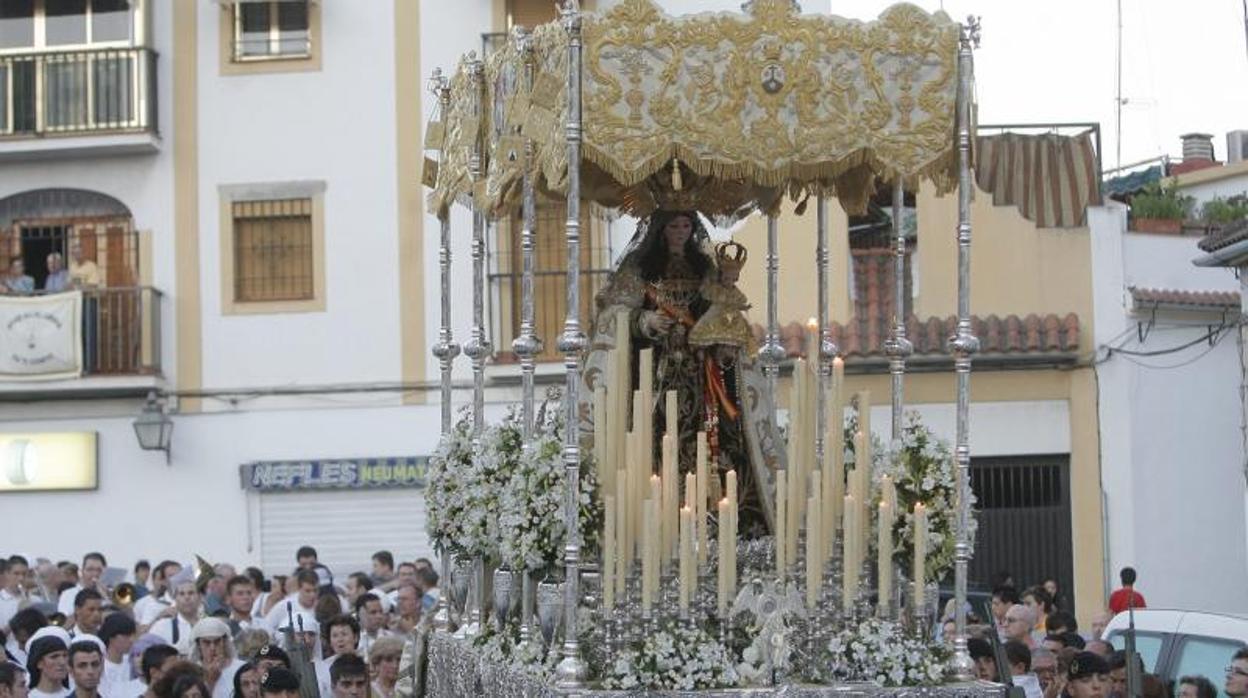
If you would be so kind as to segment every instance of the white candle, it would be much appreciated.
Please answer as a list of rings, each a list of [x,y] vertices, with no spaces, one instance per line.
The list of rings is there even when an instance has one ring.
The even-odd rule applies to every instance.
[[[641,602],[643,610],[647,612],[651,609],[654,592],[654,582],[655,576],[654,571],[655,559],[653,553],[653,548],[656,542],[654,532],[656,521],[654,500],[646,499],[644,506],[644,535],[642,541],[642,591]]]
[[[666,429],[665,433],[672,435],[675,439],[679,439],[677,391],[670,390],[665,393],[665,411]]]
[[[598,481],[602,486],[604,496],[614,494],[613,489],[614,482],[606,476],[614,470],[608,470],[607,455],[607,396],[606,387],[600,383],[594,387],[592,408],[593,412],[593,454],[595,459]]]
[[[887,502],[894,512],[897,510],[897,498],[894,480],[889,474],[883,474],[881,480],[881,500]]]
[[[780,578],[784,579],[786,568],[787,526],[788,513],[786,505],[788,493],[788,486],[785,470],[777,470],[775,476],[775,524],[776,528],[775,537],[776,573]]]
[[[707,516],[708,486],[708,445],[706,432],[698,431],[696,444],[697,452],[696,456],[695,511],[697,550],[697,558],[699,565],[706,565],[708,553]]]
[[[819,530],[822,517],[819,497],[813,494],[808,498],[806,553],[806,600],[808,608],[813,609],[817,602],[821,581],[823,565],[820,552]]]
[[[633,540],[628,531],[628,507],[626,503],[617,499],[616,524],[616,531],[620,542],[616,554],[616,570],[615,583],[618,593],[623,593],[625,589],[625,582],[628,572],[628,565],[633,556]],[[621,467],[617,472],[617,491],[627,493],[627,471]]]
[[[728,607],[728,544],[730,536],[728,530],[728,499],[721,499],[718,504],[717,510],[719,530],[718,539],[717,582],[717,609],[719,617],[725,615]]]
[[[831,478],[825,480],[825,486],[830,487],[828,504],[832,510],[830,517],[832,523],[828,529],[830,533],[842,525],[842,508],[845,490],[844,441],[844,410],[843,405],[844,361],[840,356],[833,359],[832,384],[832,396],[828,413],[828,423],[827,427],[829,438],[828,452],[831,463]],[[834,545],[835,536],[829,536]]]
[[[731,470],[727,473],[726,484],[728,507],[729,535],[727,543],[728,547],[727,551],[729,562],[727,574],[729,596],[736,596],[737,563],[738,517],[739,509],[737,482],[737,475],[735,470]]]
[[[925,560],[927,552],[928,526],[926,506],[921,502],[916,502],[913,510],[914,524],[913,543],[912,578],[914,582],[914,597],[913,601],[915,609],[922,609],[925,602]]]
[[[616,510],[615,497],[609,494],[604,496],[604,533],[602,561],[602,568],[603,606],[608,612],[614,608],[616,587],[615,576],[616,520]]]
[[[810,317],[806,324],[806,347],[805,358],[813,365],[817,365],[819,354],[818,348],[820,343],[819,326],[816,318]]]
[[[695,562],[693,548],[693,510],[687,506],[680,509],[680,544],[679,567],[680,586],[679,591],[679,607],[682,613],[687,613],[694,588],[694,576]]]
[[[810,474],[810,487],[808,499],[812,499],[819,503],[818,516],[811,518],[808,510],[807,525],[807,540],[814,538],[814,549],[807,545],[808,555],[813,550],[817,563],[821,569],[826,560],[824,540],[825,530],[823,525],[824,517],[822,510],[822,473],[814,469]]]
[[[884,500],[879,503],[878,512],[877,564],[878,594],[878,609],[880,617],[888,617],[891,610],[893,569],[892,565],[893,547],[892,529],[893,521],[893,510],[888,501]]]
[[[662,465],[662,556],[666,567],[675,553],[678,536],[679,486],[676,459],[676,445],[675,436],[666,433],[661,441]]]
[[[844,496],[843,507],[843,567],[842,606],[843,610],[848,612],[852,607],[855,592],[858,566],[854,562],[854,550],[857,538],[854,527],[854,522],[857,510],[857,505],[852,494]]]

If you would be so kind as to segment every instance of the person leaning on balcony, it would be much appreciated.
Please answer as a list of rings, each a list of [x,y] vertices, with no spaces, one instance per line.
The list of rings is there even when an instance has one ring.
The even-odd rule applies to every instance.
[[[52,252],[47,257],[47,263],[48,275],[44,283],[44,291],[51,293],[66,291],[70,286],[71,277],[68,271],[64,267],[64,263],[63,256],[57,252]]]
[[[35,292],[34,278],[25,273],[24,260],[20,257],[13,257],[9,265],[9,271],[3,282],[4,292],[12,294],[29,294]]]
[[[83,258],[80,244],[76,243],[71,246],[70,253],[69,275],[71,285],[76,288],[87,289],[100,286],[100,276],[98,266],[94,260]]]

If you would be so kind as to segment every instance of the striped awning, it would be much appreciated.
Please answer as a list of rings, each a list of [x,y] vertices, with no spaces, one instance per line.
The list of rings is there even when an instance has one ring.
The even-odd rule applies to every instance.
[[[977,157],[976,180],[979,188],[992,194],[994,206],[1015,205],[1024,217],[1042,227],[1080,227],[1086,225],[1086,206],[1102,204],[1098,184],[1097,159],[1090,130],[1074,136],[1051,134],[1030,135],[1007,132],[976,137]]]

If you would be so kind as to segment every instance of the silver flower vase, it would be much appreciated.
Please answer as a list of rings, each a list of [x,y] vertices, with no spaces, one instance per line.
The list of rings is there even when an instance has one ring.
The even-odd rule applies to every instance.
[[[549,647],[555,640],[557,633],[561,626],[563,607],[564,586],[562,582],[542,581],[537,586],[537,612],[539,625],[544,644]]]
[[[520,598],[520,589],[516,581],[516,574],[509,569],[499,568],[493,572],[493,608],[496,625],[501,630],[515,610]]]
[[[451,612],[455,616],[454,621],[462,625],[462,620],[466,615],[472,570],[472,558],[454,556],[452,560],[450,585],[451,599]]]

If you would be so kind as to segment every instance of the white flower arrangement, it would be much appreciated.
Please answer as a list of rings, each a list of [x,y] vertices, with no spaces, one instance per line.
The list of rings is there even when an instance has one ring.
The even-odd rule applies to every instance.
[[[616,655],[606,669],[602,680],[604,688],[616,690],[691,690],[736,687],[740,681],[728,652],[718,641],[696,626],[673,624],[647,636],[641,646],[628,649]]]
[[[554,681],[556,667],[561,657],[559,647],[553,647],[548,651],[539,639],[526,643],[520,643],[513,632],[497,632],[490,624],[484,633],[474,641],[483,663],[491,666],[508,669],[544,682]]]
[[[499,495],[497,503],[499,549],[502,563],[514,570],[539,570],[556,566],[562,561],[565,534],[564,507],[567,494],[567,472],[562,457],[562,426],[561,411],[544,408],[529,447],[520,454]],[[596,472],[587,449],[583,449],[578,485],[579,529],[582,541],[596,542],[588,547],[595,549],[602,516],[597,500]]]
[[[468,492],[460,475],[472,467],[473,454],[472,449],[471,418],[465,410],[449,433],[443,436],[428,465],[428,482],[425,494],[427,531],[432,542],[440,549],[462,554],[466,552],[461,544],[465,537],[463,513],[469,504]]]
[[[474,445],[468,418],[464,416],[443,439],[430,462],[430,479],[426,494],[427,529],[437,545],[461,554],[497,559],[499,552],[499,500],[507,484],[519,466],[522,436],[514,415],[509,415],[500,425],[486,425]]]
[[[907,632],[899,623],[870,617],[855,626],[848,626],[832,637],[827,646],[827,670],[831,673],[823,679],[830,681],[866,681],[881,686],[911,686],[939,684],[942,680],[947,650]]]
[[[901,444],[894,444],[894,450],[877,471],[878,476],[886,473],[893,479],[897,496],[898,508],[894,522],[894,560],[904,571],[911,568],[913,526],[913,509],[916,502],[923,502],[927,509],[928,529],[928,550],[925,566],[927,581],[939,581],[953,565],[956,539],[956,467],[951,446],[925,426],[916,412],[907,414]],[[978,524],[973,515],[968,520],[968,532],[973,540]],[[968,486],[969,504],[973,511],[976,499]],[[879,477],[873,484],[878,487]]]

